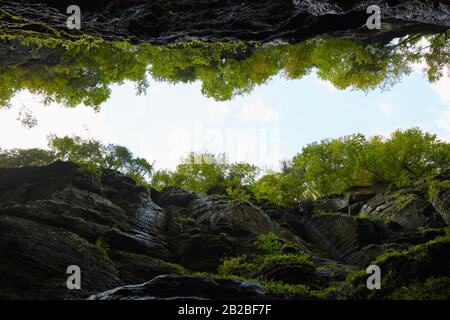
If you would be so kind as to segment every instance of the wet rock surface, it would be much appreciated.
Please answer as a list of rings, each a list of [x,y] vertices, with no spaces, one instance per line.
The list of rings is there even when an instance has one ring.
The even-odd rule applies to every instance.
[[[271,219],[263,210],[248,203],[236,202],[225,199],[206,196],[201,196],[176,188],[168,188],[159,193],[153,192],[152,197],[155,202],[165,209],[168,221],[166,229],[171,247],[179,263],[193,270],[208,271],[212,272],[216,271],[221,259],[227,256],[242,254],[252,250],[252,245],[258,235],[273,232],[283,240],[301,245],[301,240],[290,231],[283,228],[276,221]]]
[[[224,300],[233,297],[234,300],[239,300],[250,299],[255,300],[278,299],[287,299],[288,295],[276,295],[267,293],[264,287],[254,283],[230,279],[219,279],[197,276],[160,276],[148,282],[140,285],[125,286],[95,295],[89,297],[89,300],[168,300],[195,299],[199,300],[206,299]]]
[[[349,197],[355,190],[341,197],[346,200],[346,207],[324,207],[323,203],[334,203],[339,196],[333,196],[289,210],[264,202],[243,202],[220,196],[202,196],[177,188],[170,188],[150,192],[119,173],[108,170],[92,172],[70,163],[56,162],[49,166],[12,169],[0,169],[0,297],[12,299],[83,299],[93,295],[92,299],[175,299],[188,297],[198,299],[219,299],[313,298],[308,295],[292,295],[270,292],[260,284],[238,280],[222,280],[206,276],[188,276],[199,271],[215,273],[223,258],[252,253],[252,244],[259,235],[273,232],[282,242],[294,244],[292,250],[310,255],[312,264],[289,260],[266,264],[250,278],[304,285],[315,290],[323,289],[335,282],[344,280],[351,271],[364,269],[374,261],[393,252],[398,253],[380,262],[395,273],[401,269],[406,274],[394,281],[429,281],[427,277],[448,277],[450,260],[445,229],[446,197],[445,181],[430,201],[425,194],[412,190],[358,189],[358,196]],[[66,268],[71,265],[79,265],[82,271],[82,290],[71,291],[66,288]],[[346,290],[348,299],[363,296],[356,282],[355,292]],[[348,210],[354,202],[362,204],[360,211]]]
[[[26,28],[34,32],[52,34],[68,38],[89,35],[110,40],[121,40],[128,39],[135,43],[146,42],[165,44],[189,40],[223,41],[229,39],[252,40],[266,42],[277,40],[287,41],[292,43],[316,36],[328,34],[366,41],[376,41],[387,42],[396,37],[417,32],[439,32],[449,28],[450,6],[446,0],[417,0],[413,1],[383,0],[372,1],[358,0],[347,1],[333,0],[312,1],[308,0],[278,1],[261,0],[233,1],[212,1],[202,0],[186,1],[180,0],[172,1],[156,0],[126,1],[122,0],[110,1],[86,1],[82,0],[68,1],[39,0],[29,1],[14,1],[0,1],[0,6],[4,11],[0,18],[10,32],[25,27],[13,17],[23,17],[27,19]],[[79,31],[70,31],[65,28],[67,5],[78,4],[82,10],[83,28]],[[370,5],[378,5],[382,10],[383,22],[381,30],[369,30],[364,27],[369,16],[366,11]]]
[[[105,171],[100,177],[69,163],[57,162],[49,166],[41,168],[27,168],[6,170],[0,169],[0,235],[1,241],[0,250],[2,261],[0,268],[4,295],[12,297],[37,298],[61,298],[72,294],[65,288],[66,268],[71,265],[78,265],[83,271],[84,286],[77,294],[83,296],[85,292],[97,291],[101,287],[107,288],[126,283],[135,277],[127,279],[126,272],[122,272],[123,277],[119,279],[121,258],[116,251],[121,251],[139,256],[163,259],[170,262],[172,259],[163,230],[164,218],[161,214],[161,209],[151,202],[148,193],[135,185],[133,181],[115,172]],[[118,265],[111,257],[117,258]],[[145,260],[141,266],[147,266]],[[23,287],[19,283],[25,283]]]

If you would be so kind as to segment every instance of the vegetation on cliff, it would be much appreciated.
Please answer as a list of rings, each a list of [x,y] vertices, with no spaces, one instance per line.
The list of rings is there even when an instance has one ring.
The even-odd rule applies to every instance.
[[[309,144],[290,160],[282,162],[281,171],[260,175],[261,170],[256,166],[246,163],[230,163],[225,154],[191,153],[173,170],[155,170],[148,160],[136,157],[125,147],[114,145],[106,145],[94,140],[84,140],[78,137],[49,137],[49,150],[34,149],[26,150],[15,149],[0,151],[0,167],[17,167],[33,165],[45,165],[57,160],[69,161],[93,168],[98,168],[118,170],[135,179],[138,183],[147,185],[160,190],[167,187],[177,187],[201,194],[220,194],[243,200],[248,200],[253,197],[286,207],[293,207],[305,200],[327,195],[340,194],[352,188],[384,184],[396,187],[405,187],[412,186],[418,182],[430,182],[430,196],[437,192],[439,181],[432,181],[433,177],[448,170],[450,161],[450,144],[440,140],[435,135],[423,132],[417,128],[405,130],[397,130],[387,138],[376,136],[367,139],[362,133],[334,139],[329,139]]]
[[[274,76],[281,75],[290,79],[299,79],[315,71],[321,79],[331,82],[338,89],[353,89],[366,91],[381,87],[386,89],[396,83],[400,77],[410,72],[412,63],[425,61],[427,65],[426,72],[430,81],[435,81],[442,77],[445,65],[449,64],[449,32],[435,35],[415,35],[399,39],[397,44],[363,44],[350,40],[329,37],[309,39],[294,45],[263,45],[252,42],[205,43],[197,41],[168,46],[156,46],[147,44],[133,46],[125,42],[112,43],[101,40],[46,44],[36,40],[13,39],[1,40],[0,47],[6,56],[0,63],[0,106],[5,107],[16,93],[25,90],[42,95],[46,103],[55,102],[71,107],[83,104],[97,109],[110,97],[110,85],[131,81],[136,84],[137,94],[144,94],[148,88],[148,77],[161,81],[172,83],[202,82],[202,93],[217,100],[228,100],[235,96],[248,93],[256,86],[266,83]]]
[[[145,159],[136,157],[125,147],[112,144],[105,145],[98,141],[93,139],[83,139],[79,137],[57,137],[51,134],[48,138],[48,150],[33,148],[35,149],[18,149],[4,150],[0,149],[0,168],[11,168],[27,166],[42,166],[47,165],[57,160],[73,162],[93,171],[101,169],[107,169],[119,171],[132,178],[138,183],[143,184],[149,179],[153,172],[153,166]]]
[[[278,171],[264,171],[248,162],[231,163],[226,154],[190,153],[172,170],[157,170],[151,160],[137,157],[127,147],[74,136],[48,136],[48,148],[0,150],[0,299],[85,299],[94,293],[93,299],[235,299],[450,299],[450,144],[418,128],[394,131],[389,137],[356,134],[309,143],[292,158],[282,162]],[[66,29],[66,0],[0,1],[0,108],[9,108],[15,95],[25,90],[42,97],[44,104],[56,103],[72,109],[83,104],[96,110],[110,97],[112,84],[135,83],[137,94],[147,94],[152,79],[172,84],[200,82],[203,95],[222,102],[247,93],[277,76],[298,80],[313,73],[338,89],[360,90],[389,89],[412,71],[412,65],[422,64],[428,81],[439,81],[450,64],[449,6],[441,0],[400,1],[378,0],[383,9],[383,28],[369,31],[362,27],[367,19],[365,1],[277,1],[273,0],[213,1],[202,0],[76,1],[82,7],[82,30]],[[74,291],[66,290],[67,266],[75,264],[82,269],[82,289]],[[382,290],[368,290],[366,267],[374,263],[382,268]],[[37,124],[28,111],[20,111],[19,120],[29,128]]]

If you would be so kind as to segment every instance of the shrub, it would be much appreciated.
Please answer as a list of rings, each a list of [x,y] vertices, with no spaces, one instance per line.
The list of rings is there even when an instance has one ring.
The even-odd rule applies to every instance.
[[[223,261],[222,265],[218,269],[218,273],[223,276],[231,276],[248,277],[257,270],[257,266],[249,261],[248,256],[244,255],[243,256],[227,258]]]
[[[283,244],[280,240],[273,232],[269,232],[268,234],[263,234],[258,237],[254,245],[258,249],[264,254],[266,255],[273,254],[281,254],[283,249]]]

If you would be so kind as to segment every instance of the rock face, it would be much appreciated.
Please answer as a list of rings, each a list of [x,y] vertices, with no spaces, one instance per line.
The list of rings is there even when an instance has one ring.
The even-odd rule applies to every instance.
[[[165,210],[167,217],[167,233],[170,240],[170,244],[176,257],[177,262],[193,270],[208,271],[212,272],[216,271],[221,259],[227,256],[239,255],[252,250],[251,246],[258,235],[273,232],[284,240],[302,246],[301,240],[290,231],[280,227],[276,221],[271,219],[266,213],[259,208],[246,203],[240,203],[213,197],[201,196],[176,188],[169,188],[160,192],[153,192],[152,199]]]
[[[89,297],[89,300],[163,300],[168,299],[172,300],[181,299],[208,299],[225,300],[231,297],[236,300],[252,299],[253,300],[276,299],[288,298],[288,295],[274,295],[268,294],[263,286],[253,283],[230,279],[217,279],[198,276],[159,276],[148,282],[140,285],[134,285],[121,287]]]
[[[363,206],[361,213],[366,214],[370,216],[393,220],[407,228],[417,228],[421,226],[432,227],[440,227],[444,226],[443,216],[436,211],[432,204],[419,195],[411,193],[400,192],[386,195],[380,194],[369,201]]]
[[[307,283],[310,287],[316,289],[321,287],[324,283],[315,269],[312,265],[296,262],[274,262],[263,267],[263,268],[253,275],[253,277],[268,280],[279,282],[294,284],[303,284]]]
[[[172,255],[168,248],[167,240],[163,231],[165,218],[160,208],[152,203],[145,189],[137,187],[133,181],[115,172],[106,171],[99,177],[69,163],[57,162],[49,166],[41,168],[28,168],[5,170],[0,168],[0,254],[1,258],[0,271],[2,287],[1,294],[6,297],[31,298],[61,298],[84,295],[134,281],[146,281],[148,276],[155,276],[170,271],[177,273],[181,269],[171,265]],[[65,283],[67,278],[66,270],[69,265],[78,265],[83,273],[82,291],[68,292]],[[132,264],[124,263],[127,259],[143,268],[141,272],[130,275],[130,269],[137,269]],[[142,272],[148,274],[142,278]]]
[[[61,36],[67,38],[78,37],[86,34],[111,40],[120,40],[129,39],[135,43],[146,42],[162,44],[193,40],[220,41],[230,39],[251,40],[269,42],[276,40],[296,42],[319,35],[329,34],[356,39],[387,42],[396,37],[419,32],[439,32],[447,29],[450,25],[450,6],[446,0],[377,0],[373,1],[357,0],[294,0],[290,1],[280,0],[211,1],[207,0],[178,1],[152,0],[142,0],[130,1],[122,0],[108,1],[98,0],[94,1],[78,0],[71,1],[41,0],[26,1],[17,0],[13,1],[0,1],[0,5],[8,14],[0,18],[9,33],[24,27],[21,21],[10,17],[22,17],[26,19],[28,28],[36,32]],[[73,4],[79,4],[82,14],[82,27],[80,31],[64,28],[67,19],[66,8]],[[380,30],[370,30],[364,27],[369,17],[366,9],[371,5],[379,5],[382,11],[383,22]]]
[[[450,190],[446,189],[444,189],[437,194],[433,201],[434,208],[441,214],[442,218],[447,224],[448,225],[450,225]]]
[[[15,299],[83,299],[92,295],[92,299],[176,299],[180,298],[221,299],[312,298],[309,294],[297,295],[270,292],[262,286],[252,282],[211,278],[204,276],[190,276],[193,272],[204,271],[215,273],[223,258],[252,253],[252,244],[259,235],[273,232],[283,242],[292,244],[292,251],[310,254],[311,264],[294,260],[276,261],[266,264],[250,277],[296,285],[300,284],[315,290],[325,289],[335,281],[342,281],[351,270],[364,269],[380,257],[399,252],[379,262],[394,273],[405,272],[401,284],[417,279],[419,287],[427,286],[429,280],[425,275],[445,280],[449,275],[450,257],[444,228],[448,222],[448,179],[440,178],[440,188],[430,203],[426,193],[413,189],[394,190],[384,187],[352,190],[342,196],[337,195],[300,205],[298,209],[289,210],[261,201],[242,202],[222,196],[202,196],[177,188],[148,192],[146,188],[137,186],[134,181],[116,172],[108,170],[92,172],[70,163],[56,162],[49,166],[12,169],[0,169],[0,298]],[[67,266],[78,265],[82,271],[81,290],[67,290]],[[356,282],[354,291],[347,291],[346,298],[368,298]],[[397,293],[392,289],[376,297],[395,297]]]

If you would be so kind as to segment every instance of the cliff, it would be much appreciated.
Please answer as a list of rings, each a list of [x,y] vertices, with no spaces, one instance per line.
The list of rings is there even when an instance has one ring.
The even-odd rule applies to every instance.
[[[24,31],[28,34],[43,35],[66,39],[72,39],[89,36],[115,41],[126,40],[136,43],[168,44],[178,42],[197,40],[208,41],[222,41],[235,40],[269,42],[279,40],[292,43],[322,35],[330,35],[370,42],[389,42],[392,38],[418,33],[436,33],[446,31],[449,26],[450,8],[446,0],[378,0],[374,1],[356,0],[312,0],[257,0],[236,1],[184,0],[168,1],[164,0],[66,1],[42,0],[26,1],[16,0],[14,1],[0,1],[1,10],[0,21],[4,26],[4,32],[14,34]],[[82,26],[80,30],[69,30],[65,27],[68,16],[66,12],[67,6],[78,4],[82,13]],[[381,30],[369,30],[365,25],[370,15],[366,9],[371,5],[378,5],[381,9],[383,22]]]
[[[447,282],[450,275],[450,239],[446,232],[450,215],[450,190],[445,186],[450,177],[444,173],[435,180],[441,182],[430,198],[427,188],[420,185],[414,188],[396,190],[384,185],[350,190],[344,195],[325,197],[289,210],[259,200],[240,201],[218,196],[202,196],[176,188],[150,192],[119,173],[107,170],[91,172],[70,163],[56,162],[48,166],[0,169],[0,297],[18,299],[118,299],[193,297],[201,298],[298,299],[369,298],[386,299],[401,294],[398,290],[409,285],[431,284],[436,278]],[[312,292],[302,294],[271,290],[256,281],[214,276],[223,258],[251,254],[254,250],[253,243],[258,236],[272,232],[284,243],[289,243],[292,251],[311,256],[311,264],[274,261],[252,275],[252,279],[265,279],[303,285],[319,291],[340,284],[320,297]],[[375,293],[365,288],[365,268],[374,262],[383,269],[383,289]],[[78,265],[82,271],[82,290],[67,290],[66,285],[68,265]],[[448,298],[448,289],[432,285],[430,294]]]

